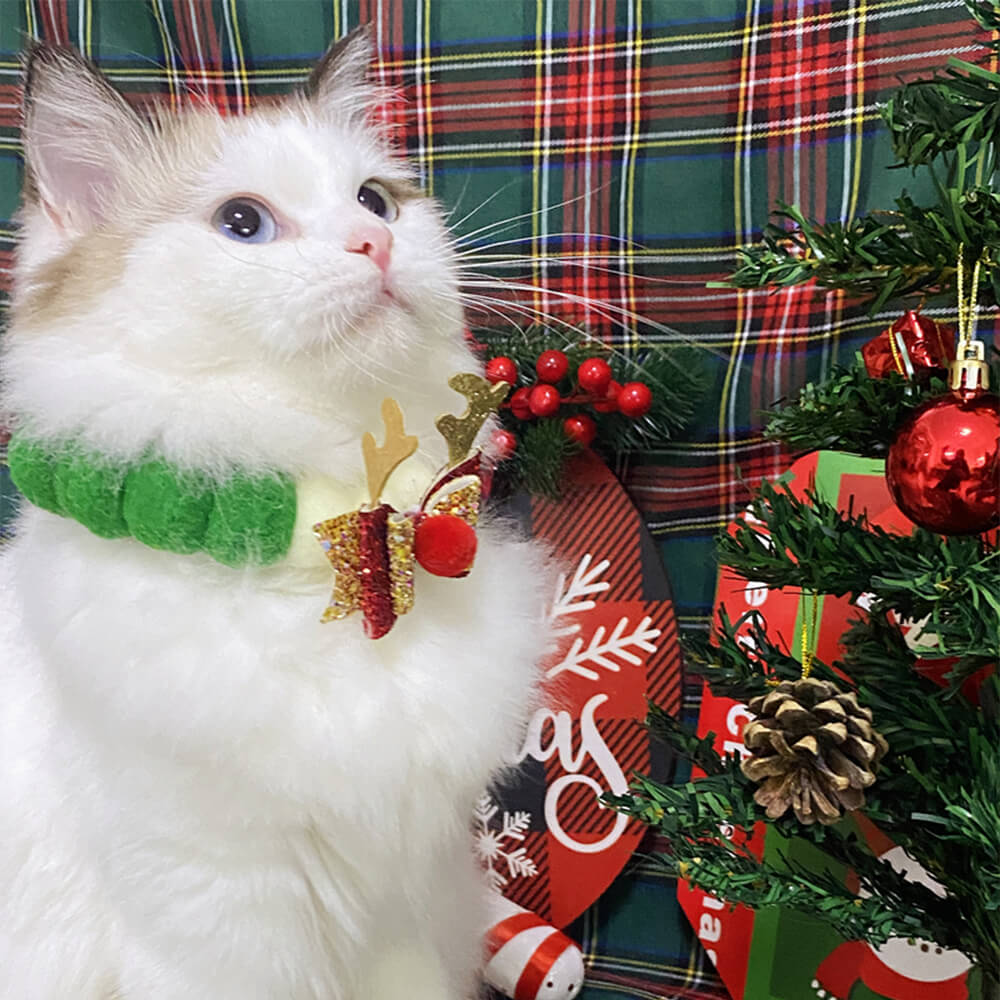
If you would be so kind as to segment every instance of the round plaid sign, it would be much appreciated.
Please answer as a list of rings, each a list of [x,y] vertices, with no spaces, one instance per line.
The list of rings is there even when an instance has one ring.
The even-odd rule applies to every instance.
[[[676,711],[681,697],[680,651],[668,583],[653,542],[623,488],[603,463],[588,453],[575,462],[562,500],[521,500],[519,509],[536,537],[544,538],[556,551],[563,568],[547,611],[562,644],[545,671],[543,705],[529,722],[515,772],[481,798],[475,816],[476,844],[491,883],[505,896],[557,926],[564,927],[599,897],[622,869],[641,838],[645,828],[600,805],[599,795],[625,791],[633,771],[662,775],[662,763],[651,754],[650,737],[643,724],[647,698]]]

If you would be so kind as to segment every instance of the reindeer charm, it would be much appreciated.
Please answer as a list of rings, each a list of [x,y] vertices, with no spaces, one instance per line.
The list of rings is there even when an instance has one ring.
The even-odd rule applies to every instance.
[[[478,521],[482,488],[479,451],[472,448],[476,437],[488,417],[498,408],[509,388],[505,382],[494,385],[476,374],[453,375],[448,384],[470,400],[464,415],[445,414],[437,419],[436,426],[449,445],[449,461],[434,477],[417,510],[401,513],[380,499],[391,473],[417,450],[418,438],[405,434],[404,417],[396,400],[387,397],[381,406],[386,439],[381,447],[370,432],[363,435],[362,444],[370,502],[360,509],[319,523],[312,528],[336,572],[333,596],[321,619],[325,622],[342,619],[361,609],[366,635],[374,640],[388,634],[398,617],[410,611],[414,603],[414,562],[435,574],[454,577],[468,575],[475,555],[475,526]],[[448,538],[447,558],[440,557],[442,538]]]

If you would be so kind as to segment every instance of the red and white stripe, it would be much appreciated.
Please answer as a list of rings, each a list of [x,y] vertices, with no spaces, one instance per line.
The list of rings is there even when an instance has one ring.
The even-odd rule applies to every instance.
[[[584,968],[582,952],[567,936],[537,915],[504,898],[498,893],[491,893],[491,917],[494,921],[484,935],[485,960],[484,977],[489,984],[513,1000],[573,1000],[583,988]]]

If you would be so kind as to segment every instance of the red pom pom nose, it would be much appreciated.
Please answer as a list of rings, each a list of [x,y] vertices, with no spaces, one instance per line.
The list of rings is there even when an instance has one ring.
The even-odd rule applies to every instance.
[[[456,577],[466,575],[473,565],[477,549],[477,537],[473,527],[456,515],[443,513],[423,518],[416,526],[414,540],[414,555],[418,563],[431,574],[444,577]]]

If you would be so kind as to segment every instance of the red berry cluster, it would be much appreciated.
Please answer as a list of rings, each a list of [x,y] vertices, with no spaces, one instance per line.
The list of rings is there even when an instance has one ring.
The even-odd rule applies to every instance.
[[[517,419],[554,418],[563,405],[588,405],[601,413],[619,412],[632,419],[642,417],[652,405],[652,392],[646,384],[636,381],[622,385],[613,379],[611,367],[604,359],[597,357],[588,358],[579,365],[576,372],[576,391],[564,396],[556,386],[569,375],[569,360],[563,351],[553,349],[542,352],[535,364],[538,382],[534,385],[517,388],[506,405]],[[563,425],[566,435],[584,446],[591,444],[598,432],[594,419],[586,413],[576,413],[565,418]],[[485,367],[486,378],[493,383],[504,381],[514,385],[518,377],[518,367],[510,357],[498,356],[489,360]],[[508,431],[497,431],[493,438],[503,457],[507,457],[516,448],[516,437]]]

